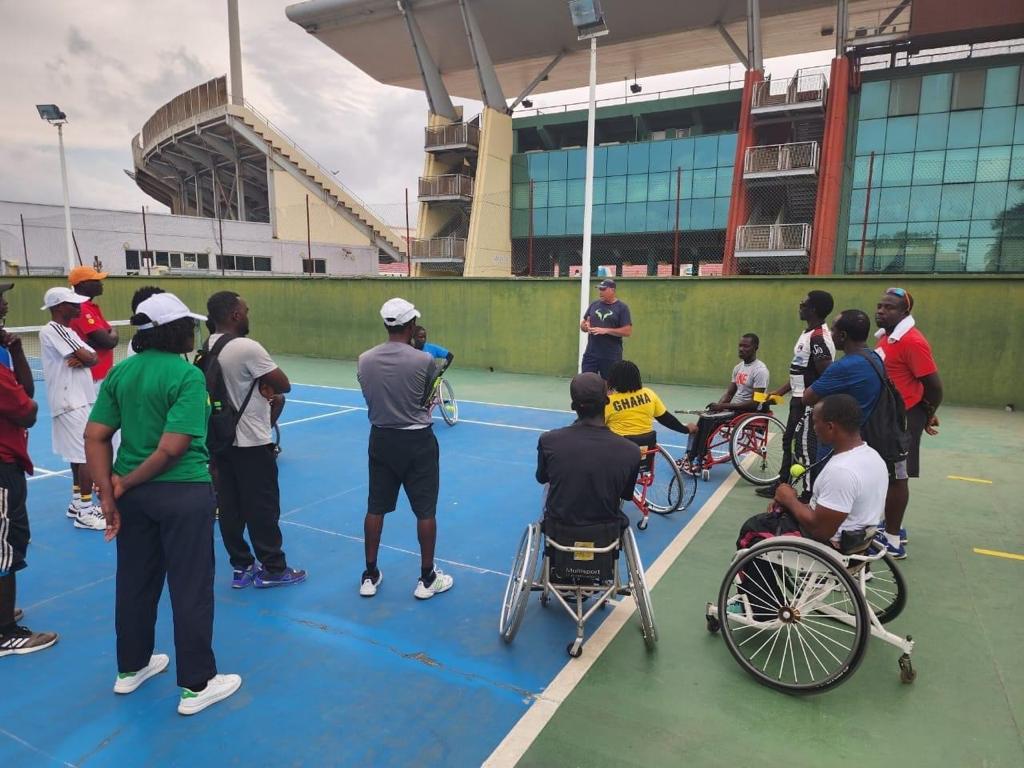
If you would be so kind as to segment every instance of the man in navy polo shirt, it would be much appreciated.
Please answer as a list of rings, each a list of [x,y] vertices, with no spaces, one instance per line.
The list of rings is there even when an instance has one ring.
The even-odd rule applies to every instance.
[[[616,284],[614,280],[605,278],[598,285],[599,299],[591,303],[581,320],[580,331],[588,334],[588,342],[582,361],[581,372],[592,372],[600,374],[601,378],[607,381],[609,372],[613,364],[623,359],[623,338],[632,335],[632,322],[629,306],[616,298]]]

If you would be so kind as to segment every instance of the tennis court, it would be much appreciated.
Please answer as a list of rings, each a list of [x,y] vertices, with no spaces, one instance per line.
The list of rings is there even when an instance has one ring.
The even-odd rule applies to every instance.
[[[533,478],[539,433],[569,423],[573,414],[558,408],[461,401],[458,426],[436,425],[443,460],[437,564],[457,579],[452,592],[425,603],[411,597],[420,568],[415,528],[405,497],[386,522],[380,560],[385,582],[372,601],[357,596],[357,580],[363,567],[362,522],[365,509],[367,421],[360,392],[350,388],[295,385],[282,419],[281,485],[285,549],[292,564],[309,570],[309,582],[295,589],[234,591],[229,588],[230,569],[218,538],[215,643],[220,671],[240,673],[245,681],[239,695],[191,720],[177,716],[173,670],[125,698],[111,693],[115,671],[113,622],[115,549],[97,533],[74,529],[64,514],[70,487],[65,465],[50,450],[49,414],[40,388],[40,421],[31,432],[30,451],[40,471],[28,486],[33,531],[30,566],[19,581],[19,603],[30,626],[58,631],[62,639],[52,651],[2,665],[5,689],[20,692],[0,706],[0,759],[5,765],[256,764],[477,765],[486,758],[569,660],[564,647],[575,631],[567,617],[532,600],[516,643],[505,647],[497,633],[497,619],[507,572],[524,526],[539,515],[540,488]],[[726,466],[716,468],[688,510],[665,517],[655,515],[638,538],[644,562],[653,563],[730,472]],[[158,649],[173,654],[169,604],[165,592],[157,631]],[[544,405],[568,400],[566,383],[548,380]],[[322,362],[316,367],[351,374],[351,364]],[[625,632],[643,648],[636,616]],[[603,613],[587,624],[591,634],[605,617]]]

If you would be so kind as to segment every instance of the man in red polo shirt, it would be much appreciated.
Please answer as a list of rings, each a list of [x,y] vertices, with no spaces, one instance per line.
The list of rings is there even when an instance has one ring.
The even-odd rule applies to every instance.
[[[34,472],[27,450],[28,428],[35,424],[38,406],[31,398],[35,391],[32,375],[19,338],[1,329],[8,309],[5,293],[14,286],[10,283],[0,284],[0,344],[11,356],[11,368],[0,364],[0,656],[28,654],[51,647],[59,639],[55,633],[34,632],[18,624],[22,612],[16,609],[16,572],[26,567],[25,557],[30,537],[30,530],[26,507],[27,487],[25,476]]]
[[[888,552],[898,559],[905,558],[907,535],[902,523],[909,500],[909,478],[919,476],[921,432],[936,435],[939,422],[935,414],[943,398],[943,388],[930,346],[925,337],[915,326],[915,320],[912,315],[913,299],[910,293],[902,288],[888,288],[876,306],[876,316],[878,345],[875,350],[884,361],[887,374],[902,397],[907,413],[907,423],[911,441],[905,468],[898,464],[889,485],[885,507],[885,541]]]
[[[100,308],[93,300],[103,293],[103,280],[107,277],[107,273],[97,271],[93,266],[79,266],[72,269],[69,276],[69,282],[76,293],[90,299],[81,305],[81,314],[71,321],[70,327],[97,352],[98,363],[89,370],[98,388],[114,363],[114,349],[119,342],[118,333],[105,319]]]

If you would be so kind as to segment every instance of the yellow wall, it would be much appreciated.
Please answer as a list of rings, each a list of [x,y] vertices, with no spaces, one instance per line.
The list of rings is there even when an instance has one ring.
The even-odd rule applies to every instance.
[[[274,237],[287,240],[305,241],[307,237],[306,204],[307,194],[309,198],[310,237],[314,242],[344,245],[370,245],[370,240],[365,231],[355,226],[334,209],[312,194],[286,171],[276,168],[273,172],[274,203]]]
[[[513,148],[512,116],[485,107],[482,117],[480,150],[474,185],[474,194],[464,276],[507,277],[511,275],[510,200],[511,157]]]

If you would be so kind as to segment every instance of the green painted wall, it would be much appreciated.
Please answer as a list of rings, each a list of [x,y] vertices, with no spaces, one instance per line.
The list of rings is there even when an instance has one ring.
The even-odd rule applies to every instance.
[[[972,405],[1024,404],[1024,277],[957,276],[903,279],[884,277],[729,278],[696,280],[621,280],[618,295],[632,307],[635,335],[626,342],[626,357],[635,360],[649,381],[725,386],[740,334],[751,331],[762,337],[762,357],[770,367],[774,386],[785,381],[793,342],[801,329],[796,304],[812,287],[832,292],[838,309],[860,308],[871,314],[879,295],[894,282],[909,289],[916,298],[915,316],[933,347],[950,402]],[[251,307],[252,334],[274,352],[350,360],[385,337],[377,309],[385,299],[400,294],[420,307],[432,340],[452,349],[460,366],[516,372],[567,375],[574,371],[578,336],[578,282],[562,279],[364,279],[336,280],[277,278],[231,280],[171,278],[161,279],[110,278],[101,304],[109,318],[127,318],[131,293],[146,282],[159,283],[201,312],[208,294],[228,287],[240,291]],[[8,296],[11,306],[7,326],[42,324],[48,317],[38,309],[46,288],[57,283],[51,278],[19,278]]]

